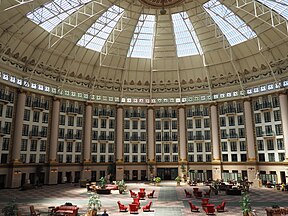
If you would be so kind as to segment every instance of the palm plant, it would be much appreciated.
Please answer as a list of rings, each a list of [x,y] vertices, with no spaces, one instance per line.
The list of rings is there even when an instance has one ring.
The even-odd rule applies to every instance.
[[[248,216],[251,211],[250,197],[249,196],[247,192],[244,192],[242,195],[241,201],[240,202],[243,215],[244,216]]]
[[[98,194],[94,193],[90,195],[88,202],[88,209],[91,210],[96,210],[96,211],[101,209],[102,205],[101,203],[100,196]]]

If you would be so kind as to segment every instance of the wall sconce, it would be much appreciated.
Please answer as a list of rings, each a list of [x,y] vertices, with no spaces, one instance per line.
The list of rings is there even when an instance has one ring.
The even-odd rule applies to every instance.
[[[121,167],[116,168],[119,170],[123,170],[123,168]]]
[[[247,168],[251,171],[255,169],[256,168],[251,167]]]
[[[56,168],[50,170],[51,173],[55,173],[58,172],[58,169]]]
[[[22,173],[21,170],[15,170],[14,173],[16,175],[20,175]]]
[[[86,172],[91,172],[91,169],[87,167],[83,170]]]

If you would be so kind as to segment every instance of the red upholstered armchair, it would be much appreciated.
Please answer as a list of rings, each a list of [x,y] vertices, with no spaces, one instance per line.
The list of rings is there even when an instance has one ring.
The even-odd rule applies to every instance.
[[[208,205],[210,204],[206,205],[206,208],[205,206],[204,210],[206,213],[206,215],[210,215],[210,214],[214,215],[215,212],[214,205]]]
[[[133,198],[133,200],[132,204],[136,204],[139,209],[140,207],[140,201],[138,200],[140,200],[138,196],[137,198]]]
[[[225,204],[226,204],[225,201],[222,201],[222,203],[216,207],[218,213],[219,212],[224,212]]]
[[[119,211],[121,212],[125,212],[129,210],[126,210],[129,208],[123,204],[122,205],[120,201],[117,202],[117,203],[119,207]]]
[[[149,203],[142,207],[143,211],[145,212],[149,212],[152,204],[152,201],[149,202]]]
[[[193,211],[198,212],[199,210],[199,208],[193,204],[191,203],[193,202],[189,201],[188,202],[192,213]]]
[[[185,189],[184,189],[186,197],[187,198],[191,198],[192,196],[192,194]]]
[[[69,216],[77,216],[78,214],[78,209],[80,208],[75,205],[70,206],[66,205],[60,205],[62,206],[58,206],[54,209],[53,210],[54,213],[59,214],[63,214]]]
[[[130,214],[134,213],[137,214],[138,214],[138,208],[137,204],[132,204],[134,203],[130,204],[129,205]]]
[[[147,193],[143,192],[139,191],[141,192],[138,192],[138,195],[139,199],[144,200],[145,198],[145,194]]]
[[[153,198],[155,191],[154,189],[152,192],[147,194],[148,199],[149,198]]]
[[[206,197],[210,197],[211,189],[210,189],[203,194],[205,198]]]
[[[137,197],[137,194],[131,190],[128,191],[130,191],[130,195],[132,198]]]

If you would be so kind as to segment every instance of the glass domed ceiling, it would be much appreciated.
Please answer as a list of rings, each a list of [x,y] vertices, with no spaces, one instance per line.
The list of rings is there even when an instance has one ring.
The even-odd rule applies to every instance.
[[[286,75],[282,72],[276,72],[274,67],[280,68],[287,56],[287,4],[287,0],[278,0],[274,1],[266,0],[199,0],[195,1],[181,0],[124,0],[120,1],[100,0],[45,0],[33,1],[24,0],[18,1],[0,2],[1,15],[0,32],[1,53],[3,57],[26,67],[25,71],[17,72],[22,76],[38,82],[48,83],[58,89],[76,89],[80,91],[89,93],[102,92],[107,95],[113,95],[121,97],[138,96],[151,98],[164,96],[183,97],[195,94],[211,96],[226,91],[244,91],[253,86],[268,83],[279,83]],[[163,8],[168,12],[163,15],[159,14]]]

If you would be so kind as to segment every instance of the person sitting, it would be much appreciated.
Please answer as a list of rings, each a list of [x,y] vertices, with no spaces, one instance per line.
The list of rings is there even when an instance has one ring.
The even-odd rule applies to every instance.
[[[102,215],[103,216],[109,216],[105,208],[104,211]]]

